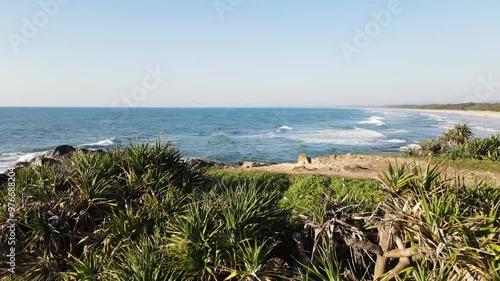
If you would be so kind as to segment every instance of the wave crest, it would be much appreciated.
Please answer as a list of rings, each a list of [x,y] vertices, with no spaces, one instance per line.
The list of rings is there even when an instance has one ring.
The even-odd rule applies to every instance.
[[[363,146],[375,145],[379,142],[384,141],[385,135],[375,131],[365,129],[357,128],[352,129],[342,130],[328,130],[308,131],[304,131],[300,133],[292,134],[287,136],[287,138],[299,141],[306,143],[322,143],[342,145]]]
[[[117,138],[115,137],[116,138],[111,138],[103,140],[93,143],[84,144],[77,146],[80,147],[107,147],[112,146],[116,144]]]
[[[378,116],[372,116],[364,120],[358,122],[358,124],[367,124],[379,126],[385,125],[385,124],[382,120],[385,118]]]

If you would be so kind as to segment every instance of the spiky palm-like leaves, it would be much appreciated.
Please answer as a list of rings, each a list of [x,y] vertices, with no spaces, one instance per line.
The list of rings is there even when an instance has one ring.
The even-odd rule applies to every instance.
[[[498,188],[480,184],[466,187],[462,181],[443,178],[436,166],[421,166],[414,164],[390,165],[386,173],[381,174],[384,198],[372,215],[367,215],[365,209],[354,206],[358,197],[364,197],[358,190],[348,190],[360,186],[341,180],[318,182],[318,177],[304,178],[300,188],[290,192],[289,186],[293,181],[285,180],[277,187],[273,184],[260,185],[245,181],[218,183],[208,182],[205,172],[188,166],[172,144],[161,142],[153,144],[135,144],[125,149],[114,149],[106,153],[76,153],[59,165],[17,170],[18,185],[16,203],[19,273],[18,280],[285,280],[358,280],[381,279],[434,280],[499,279],[500,258],[499,235],[500,192]],[[289,211],[280,206],[307,206],[293,210],[306,212],[298,216],[305,220],[306,229],[301,231],[291,225]],[[7,236],[5,225],[8,213],[4,207],[0,211],[0,242],[3,250]],[[5,190],[0,190],[0,205],[5,206],[7,198]],[[302,196],[304,190],[315,196]]]
[[[188,206],[184,214],[172,220],[171,225],[168,232],[172,233],[169,248],[172,254],[171,268],[178,278],[185,280],[220,280],[217,278],[246,278],[263,275],[268,269],[263,263],[271,263],[268,257],[270,252],[273,247],[265,246],[267,239],[272,245],[279,243],[287,225],[287,212],[279,206],[280,197],[278,193],[250,184],[242,184],[235,187],[223,185],[217,185],[210,191],[197,196],[193,200]]]
[[[496,188],[490,195],[483,198],[476,198],[482,201],[472,206],[468,189],[461,186],[453,186],[451,182],[441,178],[439,168],[427,166],[423,171],[418,164],[409,169],[413,177],[403,183],[396,181],[386,181],[393,176],[382,174],[382,181],[389,192],[383,206],[385,215],[379,225],[387,225],[389,237],[388,247],[380,259],[399,258],[399,264],[391,270],[384,268],[381,272],[388,278],[394,277],[408,269],[418,275],[423,271],[434,279],[446,274],[448,280],[465,280],[469,278],[492,280],[496,270],[493,248],[488,245],[495,245],[500,242],[498,213],[499,209],[498,201],[500,192]],[[397,191],[403,189],[408,191],[405,195],[401,195]],[[418,267],[411,267],[410,261],[416,263]],[[488,197],[497,198],[494,204]]]
[[[334,252],[327,249],[321,249],[317,258],[318,262],[316,264],[304,265],[299,269],[297,278],[295,279],[298,281],[341,281],[350,280],[344,276],[343,271],[340,265],[337,257]]]
[[[442,137],[443,141],[450,143],[453,146],[458,145],[462,145],[468,143],[474,136],[474,135],[471,129],[467,124],[459,123],[454,126],[454,128],[444,133]]]
[[[121,243],[128,239],[138,239],[143,235],[152,234],[156,228],[173,216],[183,207],[183,193],[202,188],[206,179],[202,170],[191,168],[182,160],[182,156],[171,143],[166,143],[160,140],[153,145],[147,143],[143,145],[135,144],[124,150],[116,148],[104,153],[92,152],[76,152],[58,165],[24,168],[16,172],[17,186],[16,200],[18,221],[16,234],[19,270],[25,278],[37,280],[61,280],[70,271],[85,276],[96,260],[106,260]],[[7,215],[3,207],[0,216],[0,241],[2,248],[6,245],[7,232],[5,226]],[[6,193],[1,190],[0,205],[4,205],[7,199]]]

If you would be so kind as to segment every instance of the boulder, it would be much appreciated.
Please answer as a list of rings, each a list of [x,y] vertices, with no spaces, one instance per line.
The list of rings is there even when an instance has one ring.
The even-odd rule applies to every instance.
[[[42,155],[33,159],[29,162],[29,166],[32,167],[36,167],[46,165],[53,165],[58,164],[62,161],[60,160],[46,157]]]
[[[43,166],[44,165],[53,165],[61,163],[61,160],[50,158],[42,158],[41,162]]]
[[[196,158],[193,158],[186,161],[189,166],[194,167],[201,167],[208,168],[212,167],[223,168],[225,165],[221,163],[213,161],[200,159]]]
[[[304,154],[300,154],[298,160],[298,164],[303,165],[307,164],[311,164],[312,163],[311,158],[307,156]]]
[[[7,185],[9,177],[7,176],[9,175],[4,174],[0,174],[0,187],[5,186],[3,185]]]
[[[34,158],[28,162],[18,162],[14,168],[19,169],[26,167],[35,167],[45,165],[53,165],[60,164],[63,158],[67,157],[71,155],[75,152],[80,152],[84,154],[88,154],[92,153],[103,154],[106,152],[102,150],[92,150],[81,148],[75,149],[74,147],[67,145],[62,145],[57,147],[51,151]]]
[[[74,147],[67,145],[62,145],[57,147],[54,150],[45,156],[48,158],[59,158],[66,155],[73,153],[76,149]]]
[[[95,153],[100,154],[104,154],[105,152],[104,150],[100,149],[94,150],[92,149],[78,148],[73,152],[79,152],[85,154]]]
[[[29,167],[30,163],[29,165],[29,162],[19,162],[17,163],[16,163],[15,167],[16,171],[17,169],[21,169],[27,167]]]

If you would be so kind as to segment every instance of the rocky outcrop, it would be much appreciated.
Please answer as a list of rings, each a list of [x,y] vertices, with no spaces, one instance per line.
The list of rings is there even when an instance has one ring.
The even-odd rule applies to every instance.
[[[60,163],[63,158],[69,156],[77,150],[73,147],[68,145],[62,145],[57,147],[53,150],[32,159],[27,165],[24,163],[19,163],[15,166],[26,167],[26,166],[35,167],[45,165],[52,165]]]
[[[186,161],[188,165],[190,165],[191,167],[210,168],[212,167],[223,168],[227,166],[223,164],[218,162],[207,160],[195,158],[191,158]]]
[[[203,167],[207,168],[214,167],[223,169],[232,167],[233,168],[246,168],[263,167],[273,165],[277,163],[269,162],[236,162],[232,164],[226,164],[218,162],[207,160],[195,158],[194,158],[187,160],[188,165],[195,167]]]
[[[300,154],[298,160],[298,164],[300,165],[311,164],[312,162],[311,158],[307,156],[304,154]]]
[[[5,174],[0,174],[0,188],[5,185],[7,185],[9,177]]]
[[[64,156],[72,154],[72,153],[77,150],[73,147],[69,145],[62,145],[57,147],[51,152],[44,156],[47,158],[52,158],[56,159]]]
[[[51,151],[34,158],[28,162],[24,162],[26,161],[16,163],[14,170],[17,170],[29,167],[34,167],[46,165],[55,165],[60,164],[63,159],[70,156],[76,152],[80,152],[85,154],[94,153],[100,153],[98,154],[106,153],[102,150],[94,150],[75,148],[69,145],[62,145],[57,147]],[[0,187],[4,186],[8,180],[8,176],[4,173],[0,175]]]
[[[69,145],[62,145],[57,147],[51,151],[34,158],[28,162],[20,162],[16,164],[15,168],[18,169],[26,167],[35,167],[45,165],[54,165],[58,164],[65,158],[70,156],[76,152],[80,152],[85,154],[92,153],[105,153],[101,150],[94,150],[75,148]]]
[[[21,169],[29,166],[30,164],[30,162],[19,162],[17,163],[16,163],[15,167],[16,171],[17,169]]]
[[[243,162],[241,165],[241,167],[245,168],[262,167],[273,165],[277,164],[276,163],[270,162]]]

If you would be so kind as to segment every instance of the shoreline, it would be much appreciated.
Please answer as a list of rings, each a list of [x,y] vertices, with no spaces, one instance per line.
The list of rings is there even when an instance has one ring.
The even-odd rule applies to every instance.
[[[425,169],[430,160],[414,157],[409,157],[402,155],[386,155],[354,154],[349,153],[345,154],[336,154],[326,155],[314,158],[307,157],[302,159],[299,157],[299,162],[280,163],[266,163],[244,162],[239,165],[233,165],[223,166],[221,170],[236,172],[261,172],[282,174],[303,175],[310,174],[352,179],[378,180],[381,172],[387,171],[389,163],[396,166],[402,163],[414,163]],[[460,165],[460,160],[455,161],[449,160],[443,161],[436,159],[433,163],[433,165],[441,164],[445,175],[449,178],[454,178],[459,175],[468,183],[473,183],[478,179],[486,181],[491,181],[496,184],[500,184],[500,170],[495,168],[477,167],[473,164],[466,164]],[[305,162],[300,161],[307,158],[310,160]],[[473,160],[479,163],[481,160]]]
[[[398,163],[415,163],[424,169],[430,160],[413,157],[409,157],[404,155],[366,154],[358,154],[348,153],[346,154],[329,154],[313,158],[300,154],[297,162],[287,162],[283,163],[269,162],[237,162],[230,164],[207,160],[198,158],[186,159],[186,163],[191,166],[197,166],[205,168],[216,168],[220,170],[239,172],[260,172],[301,175],[312,174],[351,179],[358,179],[377,180],[380,173],[387,170],[389,163],[397,166]],[[445,174],[449,178],[453,178],[460,174],[467,182],[473,183],[477,179],[492,181],[498,185],[500,182],[500,170],[496,168],[499,167],[500,163],[495,164],[494,167],[472,164],[467,161],[464,165],[460,165],[460,161],[447,161],[441,162]],[[106,153],[102,150],[96,150],[80,149],[66,145],[62,145],[47,153],[41,155],[28,162],[20,162],[15,165],[14,169],[18,169],[28,167],[36,167],[46,165],[53,165],[62,163],[63,159],[75,152],[80,152],[85,154],[92,153]],[[6,176],[0,172],[0,183],[6,181]],[[440,162],[439,158],[436,163]]]
[[[444,110],[438,109],[417,109],[397,108],[380,108],[386,110],[404,111],[411,112],[411,111],[416,112],[438,113],[465,116],[481,118],[488,119],[500,119],[500,112],[492,111],[485,111],[463,110],[454,110],[442,109]]]

